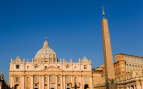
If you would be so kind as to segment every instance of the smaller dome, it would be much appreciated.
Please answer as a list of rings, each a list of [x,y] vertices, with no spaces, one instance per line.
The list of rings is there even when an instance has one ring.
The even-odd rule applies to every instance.
[[[43,48],[42,48],[37,52],[35,56],[35,60],[37,60],[43,62],[57,62],[57,57],[55,52],[50,48],[49,47],[48,42],[46,39],[43,46]]]

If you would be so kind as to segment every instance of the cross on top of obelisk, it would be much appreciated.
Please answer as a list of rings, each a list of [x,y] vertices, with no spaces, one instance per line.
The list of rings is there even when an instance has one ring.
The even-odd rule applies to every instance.
[[[105,6],[100,7],[102,8],[102,16],[104,17],[105,16],[104,7]]]

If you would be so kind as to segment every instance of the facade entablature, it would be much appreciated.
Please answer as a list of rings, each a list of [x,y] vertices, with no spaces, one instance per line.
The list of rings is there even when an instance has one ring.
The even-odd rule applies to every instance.
[[[52,67],[62,69],[60,70],[67,71],[92,71],[92,67],[90,62],[89,60],[84,58],[83,60],[76,63],[72,62],[67,62],[63,61],[65,62],[50,63],[41,63],[33,62],[33,61],[31,62],[27,61],[29,62],[21,61],[21,60],[18,56],[18,59],[14,60],[11,61],[10,66],[10,71],[36,71],[47,70]]]

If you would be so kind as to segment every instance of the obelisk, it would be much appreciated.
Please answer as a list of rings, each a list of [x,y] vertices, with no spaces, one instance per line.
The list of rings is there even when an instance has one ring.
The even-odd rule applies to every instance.
[[[108,82],[113,80],[114,82],[115,77],[114,64],[113,63],[112,50],[111,46],[110,35],[108,26],[108,22],[106,18],[105,17],[104,8],[103,10],[103,14],[102,12],[103,17],[102,22],[102,31],[103,45],[104,56],[104,60],[105,74],[105,80],[108,81]]]

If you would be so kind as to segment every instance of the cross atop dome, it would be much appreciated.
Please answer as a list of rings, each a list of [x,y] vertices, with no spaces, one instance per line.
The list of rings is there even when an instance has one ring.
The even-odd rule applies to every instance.
[[[49,48],[48,41],[46,39],[43,46],[44,49]]]

